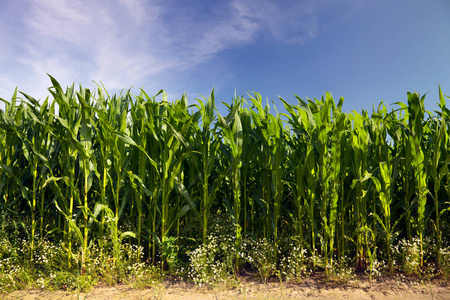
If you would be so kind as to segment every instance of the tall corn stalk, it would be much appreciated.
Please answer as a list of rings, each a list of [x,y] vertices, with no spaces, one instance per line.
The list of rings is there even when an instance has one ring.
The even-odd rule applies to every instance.
[[[236,244],[237,249],[239,249],[242,242],[242,227],[240,223],[241,205],[241,174],[242,160],[241,160],[243,144],[243,130],[238,111],[240,104],[238,100],[235,106],[231,108],[231,110],[226,120],[218,112],[218,120],[225,142],[231,148],[231,171],[233,199],[233,205],[230,209],[230,213],[233,224],[235,228]],[[236,260],[236,268],[239,269],[239,258],[237,255]]]
[[[367,199],[367,193],[369,189],[368,184],[368,155],[369,143],[371,143],[370,136],[368,130],[370,122],[368,114],[364,110],[362,114],[353,111],[352,116],[353,129],[351,137],[352,156],[351,163],[351,171],[353,179],[352,186],[355,198],[352,204],[354,213],[351,219],[355,224],[354,241],[356,248],[357,267],[360,271],[365,268],[365,261],[367,257],[365,250],[368,244],[366,227],[367,229],[369,224],[368,216],[370,211],[366,205]]]
[[[64,92],[60,85],[54,78],[50,76],[53,86],[49,90],[58,106],[58,115],[54,116],[56,121],[54,130],[57,141],[61,146],[61,158],[62,164],[60,171],[59,178],[64,178],[63,182],[66,184],[67,189],[59,187],[57,181],[54,181],[57,190],[62,191],[55,204],[64,221],[63,228],[59,228],[64,234],[62,246],[65,248],[68,254],[68,263],[70,267],[72,256],[72,238],[73,232],[80,240],[80,244],[84,241],[81,235],[81,232],[76,225],[76,219],[77,215],[74,210],[75,201],[81,203],[79,189],[77,186],[77,181],[78,175],[75,168],[78,161],[78,155],[81,148],[78,138],[81,125],[81,116],[78,109],[79,105],[76,101],[74,95],[74,89],[73,85]]]
[[[409,124],[410,135],[408,140],[410,147],[410,154],[412,158],[412,164],[414,171],[417,198],[418,202],[417,215],[417,230],[420,241],[420,264],[423,268],[423,236],[425,228],[425,208],[427,200],[428,188],[427,189],[428,180],[428,176],[425,164],[425,156],[422,148],[423,130],[424,124],[423,124],[425,108],[424,107],[424,95],[420,98],[419,94],[407,92],[408,102]]]
[[[213,126],[215,120],[215,116],[214,112],[215,108],[215,104],[214,89],[204,103],[200,98],[198,104],[199,113],[202,121],[201,131],[198,134],[197,149],[200,151],[198,168],[199,170],[199,180],[201,185],[200,194],[200,209],[202,221],[202,229],[203,233],[202,237],[203,243],[206,243],[210,211],[214,203],[218,191],[221,185],[224,175],[223,173],[219,174],[215,181],[211,185],[211,178],[220,145],[220,140],[217,135],[217,123]]]
[[[265,155],[262,161],[267,169],[267,179],[268,189],[265,200],[267,206],[266,215],[267,220],[266,224],[267,226],[266,231],[268,237],[272,237],[274,242],[274,250],[278,241],[278,224],[281,214],[282,203],[284,188],[284,183],[283,170],[285,165],[284,160],[286,154],[285,149],[285,141],[284,137],[285,133],[280,115],[275,116],[269,113],[268,106],[263,110],[260,95],[256,93],[251,99],[253,106],[257,109],[258,114],[252,114],[254,122],[258,131]],[[274,259],[276,259],[276,250],[274,253]]]
[[[440,87],[439,88],[439,106],[441,110],[438,118],[433,119],[430,125],[431,150],[432,152],[430,166],[429,164],[430,172],[430,177],[433,183],[433,193],[429,193],[434,202],[435,228],[435,232],[437,243],[437,251],[436,255],[439,267],[442,265],[442,257],[440,249],[442,248],[442,234],[440,225],[441,221],[440,217],[446,210],[445,208],[441,208],[441,204],[439,200],[443,198],[441,190],[442,186],[442,182],[445,178],[448,171],[448,166],[450,163],[450,154],[448,153],[449,137],[447,129],[447,125],[449,121],[450,112],[446,107],[446,103],[445,98]]]

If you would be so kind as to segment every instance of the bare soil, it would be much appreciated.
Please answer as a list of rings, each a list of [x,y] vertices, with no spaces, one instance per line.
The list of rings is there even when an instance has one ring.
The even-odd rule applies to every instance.
[[[0,295],[4,299],[44,299],[48,300],[57,299],[159,299],[181,299],[185,300],[198,299],[288,299],[355,299],[359,300],[370,299],[392,300],[397,299],[401,300],[430,299],[450,299],[450,282],[435,280],[431,282],[399,277],[385,277],[374,279],[371,284],[366,276],[359,277],[345,282],[333,281],[319,277],[312,277],[304,279],[297,283],[283,283],[277,282],[273,279],[265,284],[252,277],[241,277],[238,282],[218,285],[214,287],[202,287],[175,279],[168,279],[151,287],[143,289],[135,289],[127,285],[105,286],[98,285],[86,293],[40,290],[25,290],[17,291],[4,295]]]

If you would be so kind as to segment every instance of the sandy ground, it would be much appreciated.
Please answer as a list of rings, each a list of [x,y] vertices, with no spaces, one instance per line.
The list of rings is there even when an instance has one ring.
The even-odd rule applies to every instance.
[[[27,300],[36,299],[122,299],[181,299],[185,300],[198,299],[295,299],[355,299],[359,300],[370,299],[403,299],[407,300],[424,299],[450,299],[450,284],[443,282],[424,283],[420,284],[416,281],[404,280],[393,278],[385,278],[374,280],[371,285],[367,278],[360,278],[343,283],[339,282],[331,282],[315,278],[307,278],[296,284],[289,283],[269,282],[265,284],[254,279],[247,279],[243,278],[240,283],[235,285],[220,285],[213,288],[209,287],[199,287],[194,284],[172,280],[167,280],[150,288],[144,289],[134,289],[125,285],[119,285],[111,287],[103,286],[98,286],[86,293],[66,292],[60,291],[28,290],[16,291],[0,297],[4,299],[23,299]]]

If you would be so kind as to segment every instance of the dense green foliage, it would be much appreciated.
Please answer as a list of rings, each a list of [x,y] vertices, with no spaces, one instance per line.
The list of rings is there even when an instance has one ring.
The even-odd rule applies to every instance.
[[[341,111],[343,99],[336,105],[330,93],[319,99],[305,101],[299,98],[297,107],[280,98],[286,109],[287,115],[271,114],[258,93],[247,98],[235,97],[224,117],[216,111],[214,93],[190,106],[185,95],[179,100],[169,102],[163,90],[151,98],[143,90],[138,97],[128,92],[111,96],[100,86],[96,92],[81,88],[77,92],[72,85],[64,91],[52,77],[51,98],[40,102],[25,94],[21,98],[15,93],[10,101],[3,100],[6,111],[0,111],[0,212],[31,226],[22,226],[29,242],[31,259],[35,246],[44,238],[61,242],[69,264],[76,252],[84,257],[94,247],[102,247],[106,236],[111,242],[114,256],[118,264],[122,240],[141,246],[150,261],[170,264],[175,255],[187,257],[182,249],[192,249],[205,243],[216,224],[232,224],[235,247],[242,247],[246,237],[270,242],[274,249],[288,240],[295,241],[298,252],[310,257],[318,257],[317,265],[332,273],[336,262],[352,257],[354,266],[363,269],[373,262],[375,254],[393,268],[392,250],[402,240],[419,240],[421,266],[431,261],[441,263],[440,251],[448,242],[450,188],[449,151],[450,112],[445,104],[445,97],[439,89],[439,111],[433,115],[425,112],[424,98],[415,93],[407,93],[407,104],[397,103],[395,110],[389,111],[383,103],[370,114],[366,111],[345,113]],[[424,256],[425,235],[436,251]],[[233,262],[238,270],[244,263],[237,254]],[[279,251],[273,250],[273,260],[279,267]]]

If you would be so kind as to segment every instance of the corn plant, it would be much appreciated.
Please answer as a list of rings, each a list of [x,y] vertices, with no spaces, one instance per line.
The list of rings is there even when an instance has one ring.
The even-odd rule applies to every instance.
[[[261,96],[255,93],[255,97],[251,98],[253,105],[257,110],[259,114],[252,114],[253,119],[257,129],[262,145],[264,155],[261,161],[266,166],[267,174],[267,193],[265,193],[266,211],[266,228],[267,236],[264,238],[273,238],[275,249],[277,244],[278,234],[278,224],[281,214],[281,210],[284,188],[283,172],[285,153],[284,130],[280,115],[275,116],[269,113],[269,108],[263,109],[261,101]],[[276,252],[273,257],[276,259]],[[274,204],[270,205],[271,201]]]
[[[232,206],[228,208],[230,212],[231,219],[235,228],[236,246],[238,250],[242,242],[242,227],[240,223],[241,205],[241,172],[242,162],[241,160],[243,144],[243,130],[238,111],[241,102],[237,99],[236,100],[235,105],[230,107],[230,112],[226,120],[218,113],[219,126],[220,126],[224,140],[230,149],[231,155],[231,165],[230,169],[232,185],[233,201]],[[236,267],[238,268],[239,264],[239,260],[236,256]]]
[[[445,178],[445,176],[448,172],[448,166],[450,163],[450,156],[448,152],[449,138],[447,130],[447,125],[450,111],[446,107],[446,102],[444,96],[440,87],[439,88],[439,105],[441,112],[438,119],[433,119],[430,126],[431,128],[430,138],[433,139],[429,142],[432,146],[432,154],[431,161],[429,165],[431,178],[434,183],[433,186],[433,193],[429,193],[433,200],[434,204],[435,226],[435,232],[436,236],[438,253],[436,254],[439,266],[441,263],[441,255],[439,251],[442,247],[442,234],[440,226],[441,221],[440,218],[445,211],[445,209],[440,207],[441,205],[439,200],[441,192],[442,182]]]
[[[65,90],[51,76],[50,98],[40,101],[16,90],[10,100],[0,99],[6,106],[0,113],[0,209],[3,216],[11,216],[20,227],[20,234],[30,240],[27,257],[33,259],[35,250],[44,237],[59,240],[67,256],[67,266],[72,267],[78,260],[83,272],[89,263],[90,253],[96,246],[108,252],[107,246],[112,244],[113,264],[121,268],[121,242],[140,245],[150,261],[171,273],[186,253],[177,253],[197,246],[206,247],[214,225],[233,226],[230,241],[225,241],[233,252],[226,257],[230,266],[260,268],[242,253],[246,238],[264,241],[270,273],[283,262],[285,240],[296,241],[293,247],[307,257],[302,258],[315,271],[323,269],[327,275],[335,272],[338,262],[346,262],[346,256],[354,256],[358,271],[372,270],[378,257],[385,258],[390,270],[395,270],[393,248],[397,247],[402,239],[419,241],[422,267],[425,260],[443,265],[440,249],[446,246],[450,192],[449,157],[449,111],[445,104],[446,97],[439,88],[439,109],[435,116],[425,112],[424,97],[414,93],[407,93],[407,103],[397,102],[392,112],[384,102],[370,112],[342,112],[343,98],[336,104],[329,92],[319,99],[302,99],[296,95],[296,106],[279,98],[288,113],[278,115],[274,101],[263,101],[259,93],[233,98],[224,117],[218,110],[214,92],[189,107],[186,94],[172,102],[163,90],[151,97],[142,90],[138,96],[126,91],[111,96],[102,85],[95,90],[69,86]],[[426,234],[430,234],[437,248],[428,258],[423,255]]]
[[[200,192],[200,215],[202,222],[202,239],[203,243],[206,243],[208,233],[209,215],[224,176],[224,173],[217,174],[216,180],[211,185],[211,178],[220,145],[220,140],[216,134],[217,124],[213,126],[215,119],[215,102],[214,91],[212,91],[210,96],[204,102],[198,98],[198,108],[202,123],[201,129],[198,133],[198,140],[196,140],[196,147],[199,151],[197,167],[199,171],[199,181],[201,185]]]
[[[418,93],[408,93],[408,106],[410,135],[408,140],[410,147],[409,149],[412,157],[412,165],[414,169],[414,173],[418,206],[417,211],[417,230],[420,242],[420,265],[423,266],[423,236],[425,228],[425,208],[427,200],[428,188],[428,175],[425,166],[425,156],[422,148],[423,130],[423,122],[425,109],[424,106],[424,95],[420,99]]]
[[[368,114],[365,112],[361,115],[354,111],[351,116],[353,124],[353,131],[351,145],[352,149],[351,172],[353,175],[353,181],[352,186],[354,193],[354,214],[351,219],[355,222],[356,234],[354,237],[354,241],[356,248],[356,258],[358,268],[363,268],[365,257],[366,259],[365,251],[367,243],[365,239],[365,235],[361,234],[364,230],[368,228],[368,212],[366,204],[366,197],[368,189],[367,184],[368,175],[367,173],[368,153],[369,137],[367,129],[368,125]]]
[[[63,245],[67,249],[69,266],[72,254],[72,232],[75,228],[77,232],[76,221],[77,214],[74,211],[75,201],[81,203],[80,194],[80,190],[77,185],[77,181],[78,175],[75,167],[78,160],[78,154],[81,149],[78,137],[81,124],[81,117],[78,108],[78,104],[75,99],[74,94],[74,87],[73,85],[64,92],[62,88],[56,80],[51,77],[53,85],[50,91],[58,107],[58,115],[55,115],[55,125],[54,132],[57,140],[61,147],[62,164],[57,178],[65,178],[62,180],[56,180],[52,182],[56,185],[60,182],[65,184],[67,188],[56,186],[56,190],[61,191],[55,203],[56,207],[64,220],[63,225],[58,228],[64,233]]]

